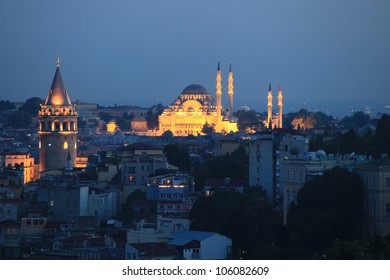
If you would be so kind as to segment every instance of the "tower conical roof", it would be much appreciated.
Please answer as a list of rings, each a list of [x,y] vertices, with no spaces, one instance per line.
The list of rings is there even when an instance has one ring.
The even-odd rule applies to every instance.
[[[50,90],[45,102],[45,105],[71,105],[71,102],[63,83],[59,67],[59,60],[57,60],[57,66]]]

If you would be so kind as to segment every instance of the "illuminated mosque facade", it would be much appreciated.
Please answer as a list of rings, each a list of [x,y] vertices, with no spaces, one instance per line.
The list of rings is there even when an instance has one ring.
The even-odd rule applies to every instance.
[[[222,80],[219,61],[218,63],[216,81],[216,102],[206,88],[198,84],[194,84],[187,86],[173,103],[166,108],[158,118],[159,126],[158,134],[161,135],[167,131],[171,131],[174,136],[203,135],[202,130],[205,124],[214,126],[214,131],[218,133],[228,133],[238,131],[237,124],[233,117],[233,98],[234,94],[233,75],[231,64],[229,69],[228,84],[228,107],[225,115],[223,114],[222,101],[222,87],[221,82]]]
[[[39,137],[39,171],[44,172],[56,169],[63,169],[71,171],[75,165],[77,153],[77,132],[78,134],[77,119],[78,115],[75,106],[71,102],[61,76],[59,58],[57,58],[57,65],[55,74],[53,79],[52,84],[45,102],[41,107],[38,115],[39,121],[39,127],[38,131]]]

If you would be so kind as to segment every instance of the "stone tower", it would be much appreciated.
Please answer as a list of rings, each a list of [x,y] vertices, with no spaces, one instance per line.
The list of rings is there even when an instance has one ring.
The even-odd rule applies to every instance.
[[[77,151],[77,113],[74,106],[71,102],[67,92],[64,86],[59,67],[59,58],[57,58],[57,65],[55,74],[47,97],[39,112],[39,127],[38,131],[39,137],[39,172],[49,171],[48,170],[69,168],[70,163],[75,166]]]

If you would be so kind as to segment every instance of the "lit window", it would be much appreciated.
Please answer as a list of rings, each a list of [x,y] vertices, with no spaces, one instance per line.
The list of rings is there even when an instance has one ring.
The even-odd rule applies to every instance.
[[[68,149],[68,143],[65,141],[63,145],[64,150],[65,149]]]

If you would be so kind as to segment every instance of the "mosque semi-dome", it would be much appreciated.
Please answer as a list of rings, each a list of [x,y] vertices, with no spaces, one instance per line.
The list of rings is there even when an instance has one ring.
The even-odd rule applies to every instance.
[[[187,86],[182,92],[181,94],[206,94],[208,95],[209,93],[207,89],[201,85],[197,84],[194,84]]]

